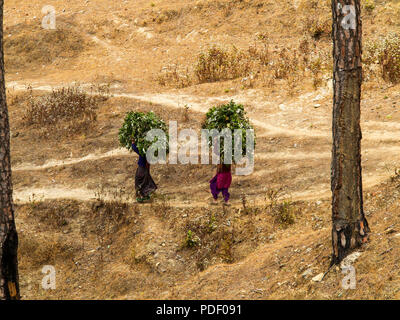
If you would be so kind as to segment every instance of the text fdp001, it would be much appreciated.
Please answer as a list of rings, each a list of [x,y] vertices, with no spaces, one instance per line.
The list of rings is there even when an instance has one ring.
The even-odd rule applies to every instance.
[[[212,315],[233,315],[235,314],[240,315],[241,313],[241,305],[201,305],[200,311],[203,316],[203,314]]]

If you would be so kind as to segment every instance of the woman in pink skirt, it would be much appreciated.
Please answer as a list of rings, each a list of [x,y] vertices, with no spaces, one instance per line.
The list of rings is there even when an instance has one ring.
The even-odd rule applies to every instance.
[[[213,203],[214,205],[218,203],[218,196],[220,192],[224,198],[224,205],[230,206],[229,201],[230,195],[228,190],[232,182],[231,165],[227,164],[219,164],[217,168],[217,172],[215,176],[210,181],[210,187],[211,193],[213,197]]]

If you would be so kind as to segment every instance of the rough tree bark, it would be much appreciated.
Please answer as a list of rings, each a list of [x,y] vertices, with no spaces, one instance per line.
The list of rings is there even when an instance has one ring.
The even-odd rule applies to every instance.
[[[6,100],[6,94],[4,74],[3,28],[3,7],[4,1],[0,0],[0,80],[0,299],[20,299],[19,287],[17,255],[18,239],[14,218],[14,213],[12,193],[10,150],[10,138],[8,114]]]
[[[360,0],[332,0],[333,27],[332,31],[334,64],[333,81],[334,92],[333,105],[333,121],[332,125],[333,135],[333,141],[331,173],[332,207],[332,243],[333,249],[332,264],[337,264],[353,249],[359,246],[366,241],[369,228],[363,209],[362,173],[361,162],[361,141],[362,137],[360,123],[360,106],[362,75],[362,30]]]

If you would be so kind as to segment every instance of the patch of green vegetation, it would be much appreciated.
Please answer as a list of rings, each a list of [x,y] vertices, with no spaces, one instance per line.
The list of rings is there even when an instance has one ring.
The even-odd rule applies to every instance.
[[[364,0],[363,3],[364,9],[368,12],[372,12],[375,8],[375,4],[374,0]]]
[[[194,234],[191,230],[188,230],[185,241],[185,246],[189,248],[191,248],[196,247],[199,243],[199,238],[196,236]]]
[[[215,216],[216,215],[211,215],[208,223],[208,232],[211,233],[216,230],[218,226],[217,224],[217,220]]]

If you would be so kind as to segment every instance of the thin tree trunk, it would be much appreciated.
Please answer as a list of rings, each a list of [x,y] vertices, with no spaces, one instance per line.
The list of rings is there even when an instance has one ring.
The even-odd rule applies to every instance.
[[[332,31],[334,66],[333,85],[334,89],[333,110],[333,141],[331,173],[332,207],[332,243],[333,249],[332,264],[338,263],[352,250],[366,241],[369,230],[367,221],[364,215],[363,204],[361,156],[361,141],[362,137],[360,123],[360,106],[362,75],[362,33],[360,0],[332,0],[333,27]]]
[[[0,299],[19,299],[20,295],[19,290],[18,267],[17,258],[18,238],[14,218],[14,212],[12,194],[11,167],[10,156],[10,136],[8,114],[6,100],[6,95],[4,73],[3,29],[3,7],[4,1],[0,0],[0,93]]]

